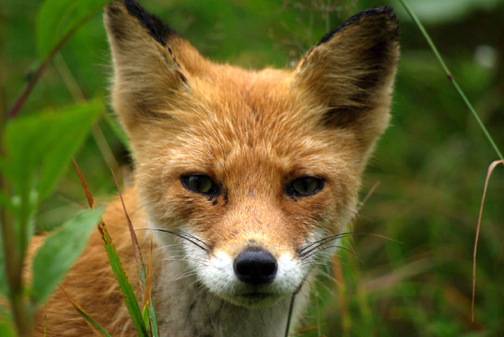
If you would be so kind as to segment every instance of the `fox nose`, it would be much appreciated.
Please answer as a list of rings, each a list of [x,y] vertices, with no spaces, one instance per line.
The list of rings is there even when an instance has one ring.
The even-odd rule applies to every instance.
[[[273,282],[277,271],[277,264],[276,260],[269,252],[257,247],[249,247],[238,255],[233,264],[235,274],[240,281],[254,285],[265,284]]]

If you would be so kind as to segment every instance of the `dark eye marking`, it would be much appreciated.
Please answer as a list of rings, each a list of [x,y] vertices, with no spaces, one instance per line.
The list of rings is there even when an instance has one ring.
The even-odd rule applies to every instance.
[[[287,196],[295,199],[298,197],[302,197],[312,195],[317,193],[324,188],[324,179],[316,178],[307,176],[305,177],[297,178],[286,185],[284,190]]]
[[[209,177],[205,175],[183,175],[181,178],[181,184],[187,189],[193,192],[203,194],[208,196],[210,200],[216,196],[220,195],[220,187]]]

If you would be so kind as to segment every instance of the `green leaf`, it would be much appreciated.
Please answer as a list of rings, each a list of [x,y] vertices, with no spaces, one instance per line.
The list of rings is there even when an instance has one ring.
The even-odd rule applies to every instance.
[[[0,318],[0,336],[5,337],[14,337],[16,336],[12,324],[9,322],[8,322],[1,317]]]
[[[75,31],[78,27],[103,8],[110,0],[46,0],[41,7],[38,14],[37,23],[37,40],[40,57],[43,59],[65,39]]]
[[[133,323],[138,332],[138,336],[143,337],[149,337],[142,315],[136,296],[130,283],[119,256],[113,244],[112,240],[104,223],[103,223],[98,227],[101,233],[101,237],[108,256],[109,262],[119,285],[126,305]]]
[[[8,156],[5,170],[10,177],[15,194],[25,198],[29,197],[30,193],[35,187],[39,194],[37,198],[39,202],[49,196],[57,186],[71,158],[83,142],[99,114],[103,111],[103,105],[100,98],[83,104],[70,106],[55,112],[46,112],[10,120],[6,127],[4,138],[4,142]]]
[[[93,229],[96,229],[105,207],[100,207],[81,212],[75,215],[60,228],[46,239],[43,245],[38,251],[33,262],[33,283],[31,291],[31,299],[38,305],[43,304],[55,288],[83,251],[88,241]]]

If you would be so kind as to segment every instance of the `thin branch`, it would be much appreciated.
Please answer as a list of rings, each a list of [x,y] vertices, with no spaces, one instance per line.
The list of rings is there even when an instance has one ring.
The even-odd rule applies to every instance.
[[[28,84],[15,103],[9,112],[6,118],[15,118],[26,101],[29,95],[40,78],[45,69],[51,61],[56,54],[76,31],[87,21],[95,14],[94,12],[89,15],[85,17],[70,30],[59,42],[51,51],[45,58],[41,64],[38,68]]]

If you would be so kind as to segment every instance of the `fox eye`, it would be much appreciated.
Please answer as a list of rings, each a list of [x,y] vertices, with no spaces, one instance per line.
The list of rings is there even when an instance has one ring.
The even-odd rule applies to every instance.
[[[203,175],[190,175],[186,176],[182,176],[181,180],[184,187],[192,191],[199,193],[211,195],[218,194],[218,188],[217,186],[210,177]]]
[[[324,184],[324,180],[311,177],[304,177],[296,179],[286,186],[286,192],[289,196],[293,197],[302,196],[307,196],[316,193],[322,189]]]

